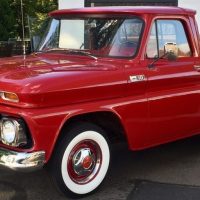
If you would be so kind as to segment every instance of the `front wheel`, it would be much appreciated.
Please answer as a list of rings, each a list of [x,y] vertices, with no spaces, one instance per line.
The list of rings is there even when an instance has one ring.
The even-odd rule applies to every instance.
[[[87,123],[82,124],[74,127],[67,132],[65,137],[62,140],[57,149],[51,164],[53,165],[52,169],[52,174],[54,179],[61,190],[62,191],[69,196],[75,196],[85,195],[97,189],[104,179],[109,167],[110,159],[110,151],[108,141],[103,130],[95,125]]]

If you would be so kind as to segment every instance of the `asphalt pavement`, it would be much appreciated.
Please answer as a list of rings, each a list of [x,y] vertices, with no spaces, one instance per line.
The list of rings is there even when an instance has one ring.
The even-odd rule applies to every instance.
[[[114,147],[111,167],[107,177],[104,183],[99,190],[95,193],[81,200],[126,200],[127,198],[133,190],[137,181],[140,180],[144,180],[162,183],[179,184],[187,186],[200,186],[200,135],[192,138],[150,149],[138,152],[129,152],[124,145],[117,145]],[[63,196],[59,193],[49,177],[45,169],[31,173],[19,173],[2,169],[0,169],[0,200],[69,200],[69,198]]]

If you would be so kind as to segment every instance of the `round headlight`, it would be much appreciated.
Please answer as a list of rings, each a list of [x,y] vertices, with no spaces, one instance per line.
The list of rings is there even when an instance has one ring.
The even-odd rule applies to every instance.
[[[16,135],[17,129],[16,131],[16,126],[12,121],[6,120],[7,121],[3,121],[2,124],[2,128],[1,132],[2,142],[6,143],[11,144],[15,141]]]

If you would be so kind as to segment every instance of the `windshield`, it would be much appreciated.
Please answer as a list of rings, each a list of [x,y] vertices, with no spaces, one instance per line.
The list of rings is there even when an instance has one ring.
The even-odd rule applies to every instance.
[[[39,46],[38,50],[43,52],[62,51],[70,53],[77,53],[81,52],[80,55],[90,55],[104,57],[131,57],[135,56],[139,47],[142,31],[143,25],[143,21],[136,17],[126,19],[122,18],[95,18],[73,19],[65,19],[59,20],[53,19],[50,23]]]

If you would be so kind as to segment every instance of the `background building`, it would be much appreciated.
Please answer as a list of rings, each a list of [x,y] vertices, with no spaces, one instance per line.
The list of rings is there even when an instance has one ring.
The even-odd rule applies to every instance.
[[[177,6],[178,4],[178,0],[85,0],[85,6],[89,6],[87,7],[94,6],[138,6],[151,5],[155,5],[162,6],[160,5],[169,6]]]
[[[74,1],[68,0],[59,0],[59,7],[60,9],[67,8],[87,7],[100,6],[136,6],[141,5],[139,6],[145,5],[149,5],[168,6],[177,6],[194,9],[195,10],[197,10],[197,18],[196,16],[199,25],[200,27],[200,1],[194,0],[150,0],[72,0]]]
[[[64,8],[68,7],[69,8],[82,7],[86,7],[103,6],[140,6],[149,5],[168,6],[178,6],[178,0],[73,0],[75,1],[67,0],[59,0],[59,6],[60,8]]]

